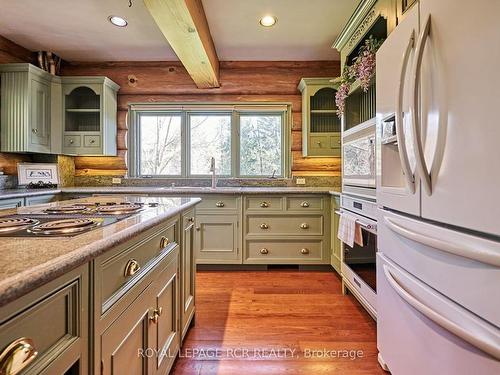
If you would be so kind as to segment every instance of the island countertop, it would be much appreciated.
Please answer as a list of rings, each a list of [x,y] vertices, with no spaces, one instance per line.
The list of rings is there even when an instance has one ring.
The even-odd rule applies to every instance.
[[[159,206],[150,208],[115,223],[72,237],[0,237],[0,307],[40,286],[87,262],[115,246],[132,238],[136,235],[192,207],[201,201],[201,198],[181,197],[143,197],[131,196],[125,198],[130,201],[156,202]],[[56,206],[69,203],[67,200],[43,205],[4,210],[0,211],[0,216],[29,213],[35,208],[45,206]],[[90,202],[99,198],[82,198],[71,202]]]

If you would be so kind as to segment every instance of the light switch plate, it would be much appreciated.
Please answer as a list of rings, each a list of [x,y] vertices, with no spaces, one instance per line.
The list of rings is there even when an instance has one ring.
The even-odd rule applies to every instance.
[[[305,185],[306,183],[306,182],[305,178],[296,178],[296,184],[299,185]]]
[[[121,184],[121,178],[112,178],[112,184]]]

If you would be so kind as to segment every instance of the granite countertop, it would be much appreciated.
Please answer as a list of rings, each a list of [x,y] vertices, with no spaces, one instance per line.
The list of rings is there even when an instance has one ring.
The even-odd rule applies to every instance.
[[[71,237],[48,237],[44,238],[36,237],[0,237],[0,307],[13,300],[87,262],[113,247],[130,239],[136,235],[199,203],[202,199],[187,197],[166,197],[148,198],[131,196],[125,198],[130,201],[141,200],[147,202],[156,202],[160,205],[144,211],[113,224]],[[45,206],[56,206],[62,204],[60,201],[48,204],[0,211],[2,216],[27,213]],[[98,200],[99,197],[77,199],[75,202],[88,202]]]
[[[214,189],[207,187],[190,187],[186,186],[180,187],[141,187],[135,186],[131,187],[119,186],[114,187],[76,187],[53,189],[14,189],[0,190],[0,199],[17,198],[31,196],[37,196],[49,194],[67,193],[74,194],[147,194],[151,195],[210,194],[307,194],[323,194],[340,195],[340,191],[329,187],[218,187]]]
[[[138,193],[167,195],[176,194],[265,194],[338,194],[339,192],[329,187],[218,187],[214,189],[210,187],[190,187],[186,186],[180,187],[129,187],[118,186],[114,187],[86,187],[64,188],[61,189],[63,193],[105,193],[128,194],[134,194]]]

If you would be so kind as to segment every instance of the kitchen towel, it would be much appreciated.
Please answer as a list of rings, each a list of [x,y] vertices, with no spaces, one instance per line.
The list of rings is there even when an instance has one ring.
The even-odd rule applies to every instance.
[[[355,242],[358,246],[363,246],[363,242],[362,231],[361,226],[357,222],[357,218],[350,214],[343,212],[340,216],[339,226],[337,235],[340,240],[345,243],[351,247],[353,247]]]

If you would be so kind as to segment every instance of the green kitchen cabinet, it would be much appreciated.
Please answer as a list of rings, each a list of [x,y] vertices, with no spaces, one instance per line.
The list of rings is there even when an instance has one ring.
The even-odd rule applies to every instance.
[[[0,65],[1,88],[0,99],[1,114],[0,118],[1,132],[1,152],[20,152],[55,153],[59,152],[60,133],[60,104],[57,100],[60,96],[60,78],[52,75],[28,63],[20,63],[16,64],[6,64]]]
[[[180,302],[181,337],[184,338],[194,316],[195,308],[195,251],[195,212],[193,210],[185,213],[182,217],[182,226],[183,230],[181,239],[182,249],[180,256],[181,281]]]
[[[198,213],[196,219],[196,260],[197,264],[240,264],[242,259],[240,249],[239,215],[213,214],[202,214]]]
[[[337,115],[337,108],[335,104],[335,96],[338,84],[331,82],[332,78],[302,78],[298,87],[302,94],[302,149],[304,157],[313,156],[321,156],[326,157],[330,156],[339,157],[341,154],[341,122]]]
[[[64,154],[75,155],[95,155],[116,156],[117,150],[116,140],[117,126],[117,93],[119,86],[107,77],[62,77],[63,117],[63,144],[62,149]]]
[[[336,213],[340,208],[340,196],[333,196],[331,199],[332,230],[331,233],[331,245],[332,249],[331,256],[331,264],[334,269],[340,274],[342,244],[337,236],[339,224],[340,216]]]
[[[8,199],[1,199],[0,202],[0,209],[10,209],[24,206],[24,198],[10,198]]]

